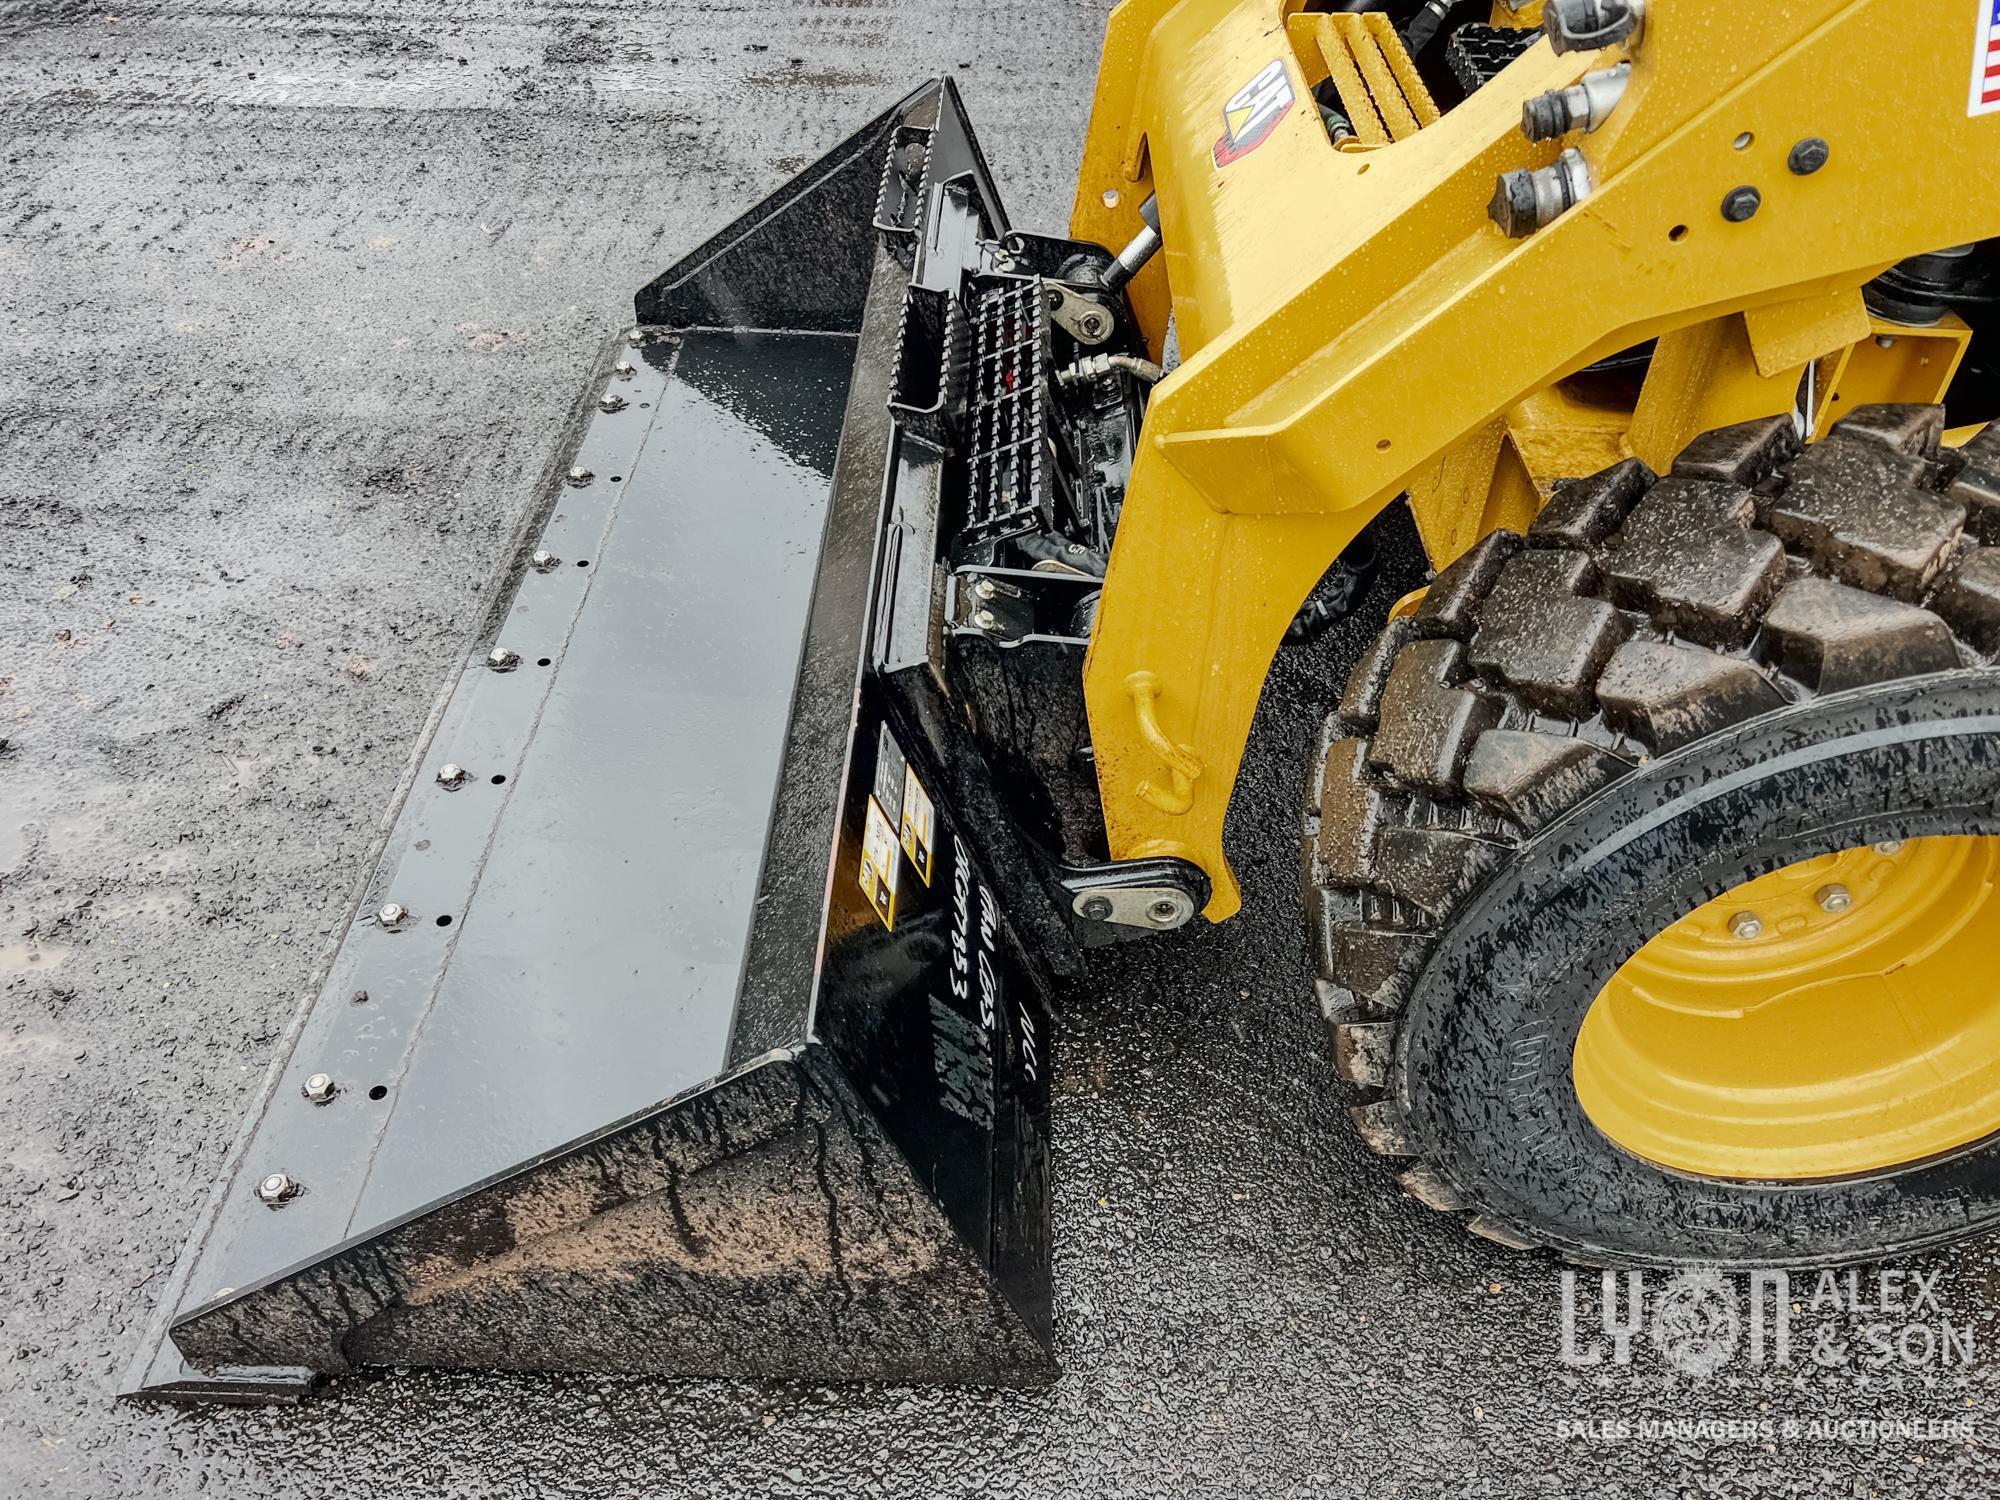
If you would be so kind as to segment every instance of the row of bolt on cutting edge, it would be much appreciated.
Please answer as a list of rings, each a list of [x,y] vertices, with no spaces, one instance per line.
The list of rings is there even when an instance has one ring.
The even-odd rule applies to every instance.
[[[269,1207],[279,1207],[306,1191],[303,1183],[285,1171],[267,1173],[256,1183],[255,1196]],[[342,1091],[330,1072],[315,1072],[304,1081],[300,1093],[312,1105],[327,1105]],[[402,927],[412,917],[408,908],[398,901],[384,902],[374,914],[378,927],[394,931]],[[447,791],[456,791],[474,779],[470,770],[454,762],[446,762],[434,774],[437,785]],[[513,672],[522,661],[517,651],[497,644],[485,655],[484,666],[496,673]],[[548,548],[538,548],[527,560],[533,571],[548,574],[561,566],[562,559]],[[596,477],[590,469],[578,465],[567,472],[565,482],[574,489],[588,486]],[[606,412],[621,411],[628,403],[615,393],[607,393],[597,404]],[[621,358],[613,368],[614,378],[629,379],[637,372],[629,361]],[[628,339],[636,345],[644,337],[635,329]],[[231,1289],[224,1289],[215,1295],[227,1295]]]
[[[1579,150],[1571,146],[1549,167],[1500,173],[1488,214],[1509,237],[1526,237],[1551,223],[1595,188],[1590,166]],[[1609,118],[1630,83],[1630,61],[1587,74],[1575,85],[1547,92],[1524,103],[1522,130],[1530,141],[1556,140],[1575,131],[1594,132]],[[1647,0],[1549,0],[1544,12],[1544,29],[1556,54],[1592,50],[1622,44],[1635,51],[1641,38]],[[1806,137],[1791,147],[1786,166],[1796,176],[1810,176],[1826,165],[1831,148],[1824,138]],[[1763,195],[1753,184],[1731,188],[1719,207],[1724,221],[1742,223],[1757,214]]]

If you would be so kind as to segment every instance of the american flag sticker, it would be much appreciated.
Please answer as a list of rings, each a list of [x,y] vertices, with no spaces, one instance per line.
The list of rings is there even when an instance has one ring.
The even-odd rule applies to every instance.
[[[1968,113],[1975,116],[2000,111],[2000,0],[1978,0],[1978,31]]]

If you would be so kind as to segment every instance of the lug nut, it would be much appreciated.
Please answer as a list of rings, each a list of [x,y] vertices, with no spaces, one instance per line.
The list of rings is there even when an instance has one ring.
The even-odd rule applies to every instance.
[[[501,646],[494,646],[487,655],[486,663],[492,671],[505,673],[513,670],[519,665],[520,658],[518,653]]]
[[[255,1189],[257,1197],[266,1204],[275,1207],[281,1205],[300,1191],[300,1185],[285,1172],[274,1172],[262,1178]]]
[[[1564,150],[1553,165],[1539,169],[1519,169],[1499,175],[1488,214],[1509,237],[1523,238],[1547,226],[1591,192],[1593,184],[1588,163],[1574,147]]]
[[[1733,915],[1729,922],[1729,930],[1732,936],[1739,940],[1748,941],[1762,936],[1764,932],[1764,924],[1757,914],[1745,911]]]
[[[464,785],[469,779],[469,774],[465,768],[454,763],[447,763],[440,767],[436,775],[436,781],[442,787],[449,790],[454,790]]]
[[[559,567],[561,560],[557,555],[546,549],[538,549],[531,555],[530,564],[537,572],[548,573]]]
[[[1110,899],[1102,895],[1092,895],[1084,901],[1080,909],[1082,915],[1089,920],[1098,921],[1109,920],[1114,908]]]
[[[573,487],[582,487],[588,485],[594,478],[593,471],[585,467],[577,466],[570,469],[566,477],[569,485]]]
[[[1890,840],[1876,843],[1873,847],[1876,853],[1886,856],[1893,856],[1903,849],[1905,843],[1901,840]]]
[[[1820,888],[1815,894],[1815,900],[1822,910],[1830,914],[1839,914],[1848,911],[1853,903],[1850,891],[1844,884],[1831,883]]]
[[[377,915],[379,924],[386,928],[394,928],[406,920],[409,914],[407,908],[400,903],[390,902],[380,906]]]
[[[624,410],[627,404],[624,397],[615,393],[606,393],[600,400],[598,404],[602,411],[608,413],[615,413]]]
[[[339,1091],[331,1074],[320,1072],[312,1075],[306,1080],[302,1088],[302,1094],[310,1102],[316,1105],[323,1105],[330,1102]]]

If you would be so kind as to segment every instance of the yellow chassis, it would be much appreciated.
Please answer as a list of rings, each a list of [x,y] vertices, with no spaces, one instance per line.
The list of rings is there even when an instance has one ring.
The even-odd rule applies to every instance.
[[[1625,49],[1558,56],[1541,40],[1494,82],[1439,119],[1393,33],[1366,18],[1305,14],[1305,0],[1124,0],[1111,15],[1072,218],[1073,235],[1118,247],[1140,230],[1139,204],[1156,193],[1165,248],[1131,288],[1138,318],[1157,354],[1171,318],[1184,363],[1155,389],[1114,549],[1084,683],[1113,857],[1180,856],[1212,879],[1211,921],[1237,912],[1241,894],[1223,853],[1224,820],[1258,697],[1287,624],[1325,570],[1375,513],[1406,491],[1431,558],[1440,567],[1490,528],[1525,524],[1556,482],[1633,454],[1660,468],[1704,428],[1794,409],[1807,365],[1815,366],[1816,419],[1875,400],[1937,400],[1970,338],[1955,318],[1929,330],[1873,322],[1860,287],[1905,257],[2000,234],[2000,115],[1968,114],[1976,0],[1649,0],[1626,95],[1598,132],[1534,146],[1520,132],[1523,101],[1629,56]],[[1594,192],[1534,236],[1509,240],[1486,215],[1498,173],[1548,164],[1574,144],[1592,167]],[[1218,166],[1225,103],[1278,60],[1297,102],[1253,148]],[[1660,341],[1635,408],[1598,405],[1565,380],[1590,363],[1652,337]],[[1309,89],[1331,75],[1358,137],[1333,145]],[[1824,169],[1798,176],[1786,164],[1794,144],[1816,136],[1832,147]],[[1742,185],[1759,189],[1762,209],[1744,223],[1724,219],[1723,198]],[[1534,21],[1540,9],[1496,3],[1496,20]]]

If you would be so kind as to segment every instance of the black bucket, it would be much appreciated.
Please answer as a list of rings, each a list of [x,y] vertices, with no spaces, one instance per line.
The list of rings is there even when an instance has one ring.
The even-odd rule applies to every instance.
[[[1006,223],[950,83],[936,82],[884,115],[638,295],[639,325],[605,353],[478,639],[427,727],[348,925],[187,1250],[125,1388],[130,1395],[249,1400],[298,1394],[317,1377],[369,1364],[804,1378],[1013,1382],[1051,1375],[1048,1223],[1049,911],[1019,912],[1004,825],[982,802],[985,774],[924,705],[915,604],[931,596],[921,500],[904,494],[905,432],[936,418],[895,388],[898,355],[932,288],[965,273],[960,216],[989,234]]]

